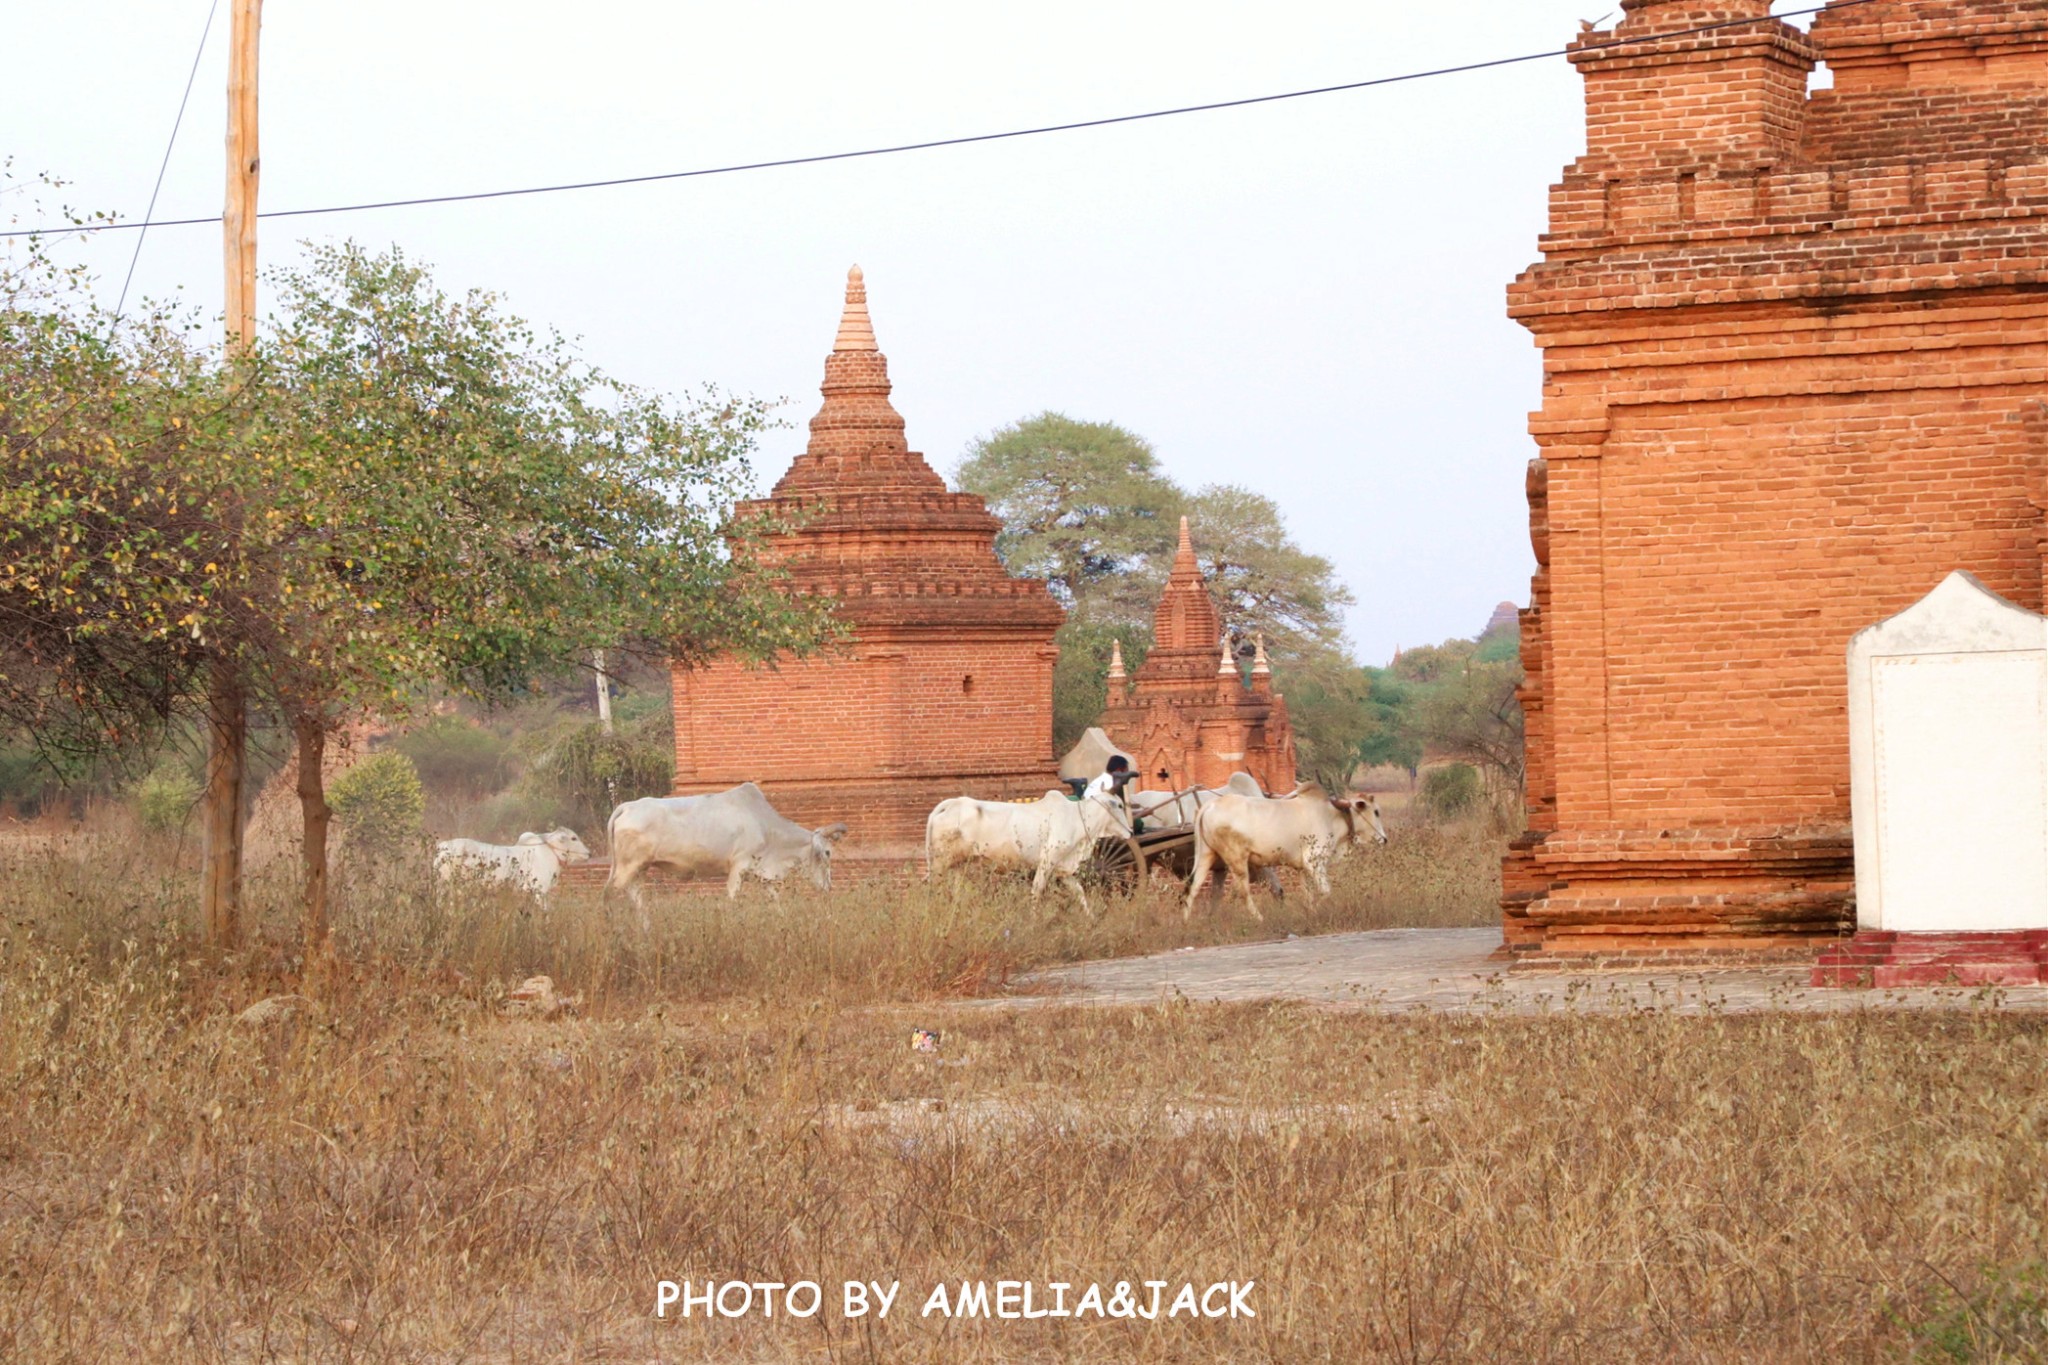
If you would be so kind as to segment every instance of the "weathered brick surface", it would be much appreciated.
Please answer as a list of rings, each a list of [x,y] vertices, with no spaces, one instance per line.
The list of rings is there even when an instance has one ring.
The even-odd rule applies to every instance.
[[[1199,568],[1187,519],[1182,517],[1177,554],[1155,613],[1154,641],[1144,663],[1127,685],[1118,663],[1109,677],[1109,705],[1096,723],[1132,758],[1147,787],[1164,790],[1222,786],[1235,772],[1249,773],[1268,791],[1289,792],[1295,785],[1295,748],[1284,697],[1275,692],[1261,640],[1249,680],[1226,655],[1222,619]]]
[[[1956,567],[2027,606],[2041,604],[2048,361],[2048,0],[1899,0],[1825,12],[1806,36],[1767,16],[1768,0],[1625,0],[1622,25],[1577,43],[1587,90],[1588,149],[1555,190],[1543,258],[1510,289],[1510,309],[1544,349],[1545,386],[1529,489],[1538,570],[1524,622],[1530,830],[1509,853],[1502,899],[1509,946],[1531,956],[1763,946],[1840,932],[1852,894],[1843,652],[1850,634],[1909,605]],[[1836,73],[1836,88],[1804,97],[1805,71],[1823,57]],[[1703,35],[1655,37],[1731,17],[1757,21]]]
[[[903,420],[892,407],[885,359],[875,347],[862,280],[855,270],[807,450],[757,509],[789,519],[795,530],[769,538],[763,557],[785,566],[797,591],[831,597],[852,635],[833,653],[754,670],[730,660],[673,671],[678,794],[699,793],[756,780],[781,812],[810,827],[845,820],[852,848],[906,845],[922,840],[924,818],[941,798],[964,794],[993,798],[1036,796],[1058,784],[1051,748],[1052,635],[1062,616],[1041,582],[1008,577],[993,552],[997,522],[978,497],[952,493],[905,440]]]

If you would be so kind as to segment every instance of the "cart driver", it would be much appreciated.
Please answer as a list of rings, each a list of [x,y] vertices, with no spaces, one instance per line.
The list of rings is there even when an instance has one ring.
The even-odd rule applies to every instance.
[[[1085,790],[1084,799],[1101,799],[1122,813],[1129,823],[1133,834],[1142,833],[1142,821],[1131,814],[1124,788],[1134,777],[1128,758],[1121,754],[1114,754],[1108,759],[1104,773],[1091,781]]]

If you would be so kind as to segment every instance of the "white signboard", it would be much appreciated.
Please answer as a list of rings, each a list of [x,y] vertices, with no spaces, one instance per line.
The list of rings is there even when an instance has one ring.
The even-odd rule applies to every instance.
[[[2048,928],[2048,619],[2005,602],[1967,573],[1956,571],[1913,607],[1854,636],[1848,650],[1852,796],[1859,929],[1913,932],[1947,932]]]

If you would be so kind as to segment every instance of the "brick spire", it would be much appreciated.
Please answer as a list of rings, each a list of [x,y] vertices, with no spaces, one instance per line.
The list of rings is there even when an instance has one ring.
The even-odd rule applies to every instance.
[[[855,491],[945,492],[944,481],[907,444],[904,421],[890,402],[891,385],[885,356],[879,351],[868,310],[864,278],[857,264],[849,270],[842,313],[832,352],[826,358],[822,408],[810,422],[810,444],[775,488],[776,497]]]
[[[1192,546],[1188,520],[1184,515],[1180,521],[1178,548],[1165,589],[1155,614],[1155,650],[1208,650],[1223,631],[1220,614],[1209,594]]]

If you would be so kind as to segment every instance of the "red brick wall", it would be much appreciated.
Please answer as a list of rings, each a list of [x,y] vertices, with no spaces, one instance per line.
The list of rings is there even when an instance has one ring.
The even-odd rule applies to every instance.
[[[1509,857],[1504,903],[1509,944],[1535,956],[1769,947],[1837,929],[1850,918],[1844,647],[1853,632],[1904,608],[1958,567],[2028,608],[2042,605],[2043,395],[2048,392],[2048,98],[2048,0],[1956,0],[1928,5],[1875,5],[1823,15],[1809,46],[1842,65],[1842,87],[1779,110],[1787,65],[1810,41],[1773,22],[1578,60],[1588,82],[1589,150],[1555,190],[1544,259],[1515,284],[1509,302],[1544,350],[1545,400],[1530,424],[1544,458],[1529,484],[1539,568],[1526,621],[1530,831]],[[1668,33],[1703,7],[1633,0],[1619,35]]]

